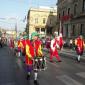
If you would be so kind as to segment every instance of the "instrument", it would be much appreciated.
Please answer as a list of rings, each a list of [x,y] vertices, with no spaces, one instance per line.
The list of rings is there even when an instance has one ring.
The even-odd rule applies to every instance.
[[[41,70],[39,71],[44,70],[45,70],[46,64],[46,59],[43,55],[43,57],[35,57],[33,61],[33,66],[34,70]]]

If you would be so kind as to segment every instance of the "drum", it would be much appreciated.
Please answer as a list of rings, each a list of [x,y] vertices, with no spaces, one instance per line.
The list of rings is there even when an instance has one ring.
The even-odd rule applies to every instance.
[[[45,70],[46,62],[46,58],[44,57],[35,57],[33,61],[33,66],[34,70]]]

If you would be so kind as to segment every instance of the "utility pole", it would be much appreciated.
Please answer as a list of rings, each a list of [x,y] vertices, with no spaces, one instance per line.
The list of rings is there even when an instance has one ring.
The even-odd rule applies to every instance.
[[[15,27],[16,37],[17,39],[17,23],[15,23]]]

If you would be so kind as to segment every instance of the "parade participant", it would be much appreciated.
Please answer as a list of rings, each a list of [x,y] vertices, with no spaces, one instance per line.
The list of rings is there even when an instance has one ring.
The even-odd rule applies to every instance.
[[[54,39],[51,40],[51,43],[50,48],[51,46],[50,51],[50,62],[54,62],[52,60],[53,56],[57,56],[56,57],[59,63],[60,61],[61,63],[61,60],[58,54],[57,48],[58,50],[59,46],[59,42],[57,38],[58,36],[55,31],[54,35]]]
[[[49,51],[50,47],[50,44],[51,40],[49,36],[46,40],[46,47]]]
[[[11,37],[9,43],[11,49],[15,48],[14,47],[14,41],[13,37]]]
[[[18,57],[20,57],[20,49],[21,51],[20,39],[18,39]]]
[[[10,36],[9,43],[10,51],[14,53],[14,40],[13,35],[11,38]]]
[[[22,38],[23,40],[21,33],[20,36],[18,40],[18,57],[20,57],[21,53],[21,51],[23,47]]]
[[[22,55],[25,56],[25,49],[26,43],[25,42],[27,37],[26,32],[23,32],[23,36],[22,43],[23,45],[21,49],[22,49]]]
[[[16,39],[14,41],[14,45],[15,47],[14,48],[15,56],[18,56],[18,50],[17,46],[18,48],[18,43]]]
[[[39,38],[38,37],[38,33],[37,32],[33,32],[31,36],[32,36],[32,44],[34,48],[34,55],[35,63],[38,58],[42,58],[43,56],[42,50],[41,47],[41,42]],[[34,83],[37,83],[37,79],[39,66],[37,65],[38,66],[34,65]]]
[[[84,41],[82,35],[80,35],[76,40],[75,45],[76,43],[76,51],[78,55],[77,59],[79,63],[80,61],[80,56],[83,55],[84,47]]]
[[[62,49],[64,42],[63,43],[62,33],[60,33],[59,38],[59,43],[60,51]]]
[[[31,78],[30,77],[33,65],[33,60],[34,54],[34,50],[31,43],[29,39],[25,37],[25,52],[26,50],[25,59],[26,69],[27,75],[27,79]]]

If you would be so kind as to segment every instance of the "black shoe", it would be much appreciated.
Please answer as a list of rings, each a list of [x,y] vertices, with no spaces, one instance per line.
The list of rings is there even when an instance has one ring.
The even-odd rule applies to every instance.
[[[26,79],[29,80],[30,79],[30,75],[27,75]]]
[[[76,61],[79,63],[80,63],[80,60]]]
[[[37,80],[34,80],[34,84],[37,85],[38,84]]]

